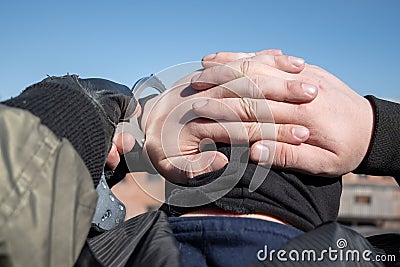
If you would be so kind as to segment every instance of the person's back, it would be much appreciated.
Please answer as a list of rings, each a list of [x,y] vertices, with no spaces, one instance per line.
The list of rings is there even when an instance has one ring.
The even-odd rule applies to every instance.
[[[243,266],[257,261],[257,253],[267,245],[269,251],[278,249],[291,239],[324,223],[336,220],[338,213],[342,188],[341,177],[333,178],[312,177],[295,172],[265,169],[250,161],[244,164],[239,164],[247,155],[240,153],[236,153],[237,157],[230,155],[235,148],[231,149],[229,145],[220,145],[219,151],[230,157],[230,163],[223,169],[198,176],[190,180],[185,187],[174,188],[161,209],[170,216],[169,220],[174,234],[178,241],[184,266],[192,266],[195,262],[197,266]],[[252,180],[262,181],[259,187],[253,192],[249,189]],[[201,198],[205,202],[208,198],[210,203],[199,206],[190,205]],[[213,199],[218,192],[227,190],[226,194],[217,199]],[[241,148],[240,151],[246,153],[246,149]]]

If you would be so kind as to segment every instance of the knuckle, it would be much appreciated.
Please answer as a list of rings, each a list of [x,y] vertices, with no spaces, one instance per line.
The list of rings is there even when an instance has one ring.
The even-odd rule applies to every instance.
[[[256,140],[260,134],[261,130],[261,123],[257,122],[253,122],[255,123],[251,123],[247,124],[247,132],[248,140]]]
[[[290,99],[290,95],[293,90],[292,90],[294,83],[294,81],[292,80],[284,80],[284,86],[283,101],[288,101]]]
[[[277,155],[276,160],[277,165],[283,168],[289,168],[293,166],[295,166],[295,164],[297,161],[296,155],[295,154],[291,146],[287,146],[283,145],[276,148],[277,151],[276,152]]]
[[[247,83],[248,93],[250,97],[251,98],[255,99],[260,98],[264,97],[263,96],[262,90],[260,89],[261,85],[261,77],[258,75],[252,75],[247,79]]]
[[[288,130],[290,129],[284,125],[279,125],[275,126],[277,127],[276,133],[276,137],[275,137],[277,141],[285,141],[287,139],[288,135]]]
[[[254,121],[256,117],[255,114],[257,114],[257,105],[252,101],[248,98],[240,98],[240,102],[239,102],[245,119]]]
[[[279,68],[281,64],[280,63],[281,56],[273,56],[273,61],[274,65],[273,67]]]
[[[240,73],[244,76],[248,76],[249,74],[250,69],[251,65],[251,61],[246,58],[242,59],[239,66],[240,70]]]

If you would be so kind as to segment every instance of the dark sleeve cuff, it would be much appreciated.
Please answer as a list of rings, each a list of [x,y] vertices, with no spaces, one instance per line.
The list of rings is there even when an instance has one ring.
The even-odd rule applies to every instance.
[[[372,175],[394,176],[399,183],[400,179],[400,104],[395,103],[379,99],[372,96],[366,96],[374,108],[375,118],[375,123],[374,130],[370,146],[366,156],[365,157],[362,162],[354,172]]]
[[[106,148],[107,142],[111,142],[112,136],[107,136],[107,131],[104,130],[104,119],[93,101],[78,88],[75,88],[73,84],[69,85],[54,82],[49,78],[42,81],[29,87],[19,96],[3,102],[6,105],[26,110],[30,112],[41,119],[41,123],[49,128],[57,137],[68,139],[84,162],[91,175],[95,185],[97,184],[101,176],[107,154]],[[54,78],[55,80],[60,79],[72,79],[68,76],[61,78]]]

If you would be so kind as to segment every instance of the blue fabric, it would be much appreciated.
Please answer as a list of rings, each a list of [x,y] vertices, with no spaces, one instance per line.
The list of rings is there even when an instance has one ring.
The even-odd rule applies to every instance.
[[[178,247],[181,253],[182,266],[198,267],[225,266],[238,266],[242,267],[257,262],[257,253],[268,245],[268,251],[277,250],[287,243],[291,239],[303,233],[303,232],[293,227],[268,221],[250,218],[222,216],[202,216],[200,217],[170,217],[169,220],[172,230],[178,242]]]

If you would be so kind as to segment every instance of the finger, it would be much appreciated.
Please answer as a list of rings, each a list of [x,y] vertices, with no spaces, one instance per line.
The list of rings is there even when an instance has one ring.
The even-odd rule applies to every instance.
[[[111,148],[106,161],[106,165],[111,169],[114,170],[118,165],[120,161],[120,157],[116,146],[113,144]]]
[[[271,49],[267,50],[263,50],[258,52],[252,53],[253,52],[248,53],[240,52],[220,52],[212,54],[209,54],[203,57],[202,62],[203,67],[205,68],[209,67],[214,66],[217,64],[215,63],[223,64],[237,60],[243,58],[247,58],[252,57],[258,55],[268,55],[277,56],[282,55],[282,51],[280,50],[274,49]]]
[[[250,155],[251,160],[261,165],[271,166],[278,168],[294,170],[320,176],[333,176],[328,166],[332,166],[332,162],[337,161],[337,156],[333,153],[327,150],[322,149],[318,147],[307,144],[293,145],[277,142],[272,142],[267,140],[263,140],[255,143],[251,146]]]
[[[131,134],[127,132],[118,132],[120,133],[116,133],[113,140],[113,144],[114,144],[119,154],[121,154],[121,155],[131,151],[133,148],[135,144],[135,139],[132,134]]]
[[[171,182],[180,183],[186,183],[187,179],[184,178],[192,178],[196,176],[218,170],[224,167],[228,162],[227,157],[223,154],[219,152],[215,151],[207,151],[192,155],[184,156],[180,156],[169,158],[164,159],[161,163],[167,169],[169,179]]]
[[[304,68],[304,64],[300,67],[298,67],[289,62],[289,56],[277,56],[259,55],[252,58],[245,58],[232,62],[230,62],[224,65],[218,65],[205,69],[191,78],[191,86],[197,90],[203,90],[208,89],[216,85],[220,85],[239,78],[249,76],[257,76],[289,78],[288,77],[286,72],[292,72],[296,73]]]
[[[278,101],[296,103],[308,103],[315,99],[318,93],[318,90],[316,86],[312,84],[303,82],[296,80],[288,80],[272,77],[256,75],[249,77],[243,77],[212,88],[204,92],[206,96],[217,98],[232,98],[243,97],[255,99],[268,99]]]
[[[302,71],[304,69],[305,65],[305,60],[301,58],[286,55],[272,56],[268,54],[259,54],[251,58],[251,60],[258,61],[262,63],[276,68],[283,71],[291,73],[298,73]]]
[[[221,99],[206,99],[195,102],[192,106],[194,112],[199,116],[205,118],[212,119],[218,121],[224,120],[225,121],[236,122],[240,121],[247,122],[266,122],[273,123],[274,119],[272,114],[269,110],[268,102],[264,99],[236,98],[225,98]]]
[[[239,127],[239,124],[229,123],[200,123],[202,131],[192,131],[194,127],[189,130],[196,134],[199,141],[197,146],[201,146],[202,141],[211,139],[215,142],[232,143],[246,143],[269,138],[274,141],[275,136],[278,136],[278,140],[298,144],[305,140],[301,140],[293,136],[293,130],[295,127],[287,125],[254,124],[250,126],[240,123],[245,126]],[[173,153],[174,156],[165,157],[160,163],[166,171],[168,177],[177,177],[170,181],[174,182],[185,183],[186,181],[183,177],[192,178],[198,175],[220,169],[228,162],[226,156],[216,151],[211,151],[197,152],[193,154],[186,155],[182,155],[182,149]],[[308,130],[306,128],[306,140],[309,135]],[[202,151],[197,147],[196,151]],[[271,135],[271,130],[275,131]],[[200,125],[198,121],[196,125]],[[237,129],[244,128],[241,130]]]
[[[259,122],[274,123],[274,114],[270,110],[270,103],[274,102],[263,99],[239,98],[225,98],[223,99],[206,99],[200,100],[192,105],[193,110],[198,116],[219,121],[221,120],[233,122],[243,121],[246,122]]]
[[[246,144],[256,142],[262,140],[272,140],[292,144],[299,144],[306,141],[309,137],[309,130],[303,126],[297,125],[278,125],[270,123],[265,123],[221,122],[217,122],[209,120],[206,122],[201,122],[198,119],[197,125],[191,128],[192,129],[194,134],[200,141],[206,139],[210,139],[216,142],[235,144]]]
[[[273,101],[265,99],[233,98],[228,98],[224,99],[200,99],[192,105],[192,109],[198,116],[218,120],[235,121],[258,122],[273,122],[277,124],[289,124],[306,125],[308,116],[306,115],[313,111],[307,103],[303,105]]]
[[[262,50],[255,53],[255,55],[260,55],[264,54],[267,55],[271,55],[276,56],[283,55],[282,50],[278,49],[270,49],[266,50]]]
[[[280,124],[289,124],[289,123],[307,126],[310,122],[308,120],[310,112],[313,112],[311,104],[297,104],[281,102],[265,100],[269,103],[268,104],[269,110],[274,118],[274,122]]]

